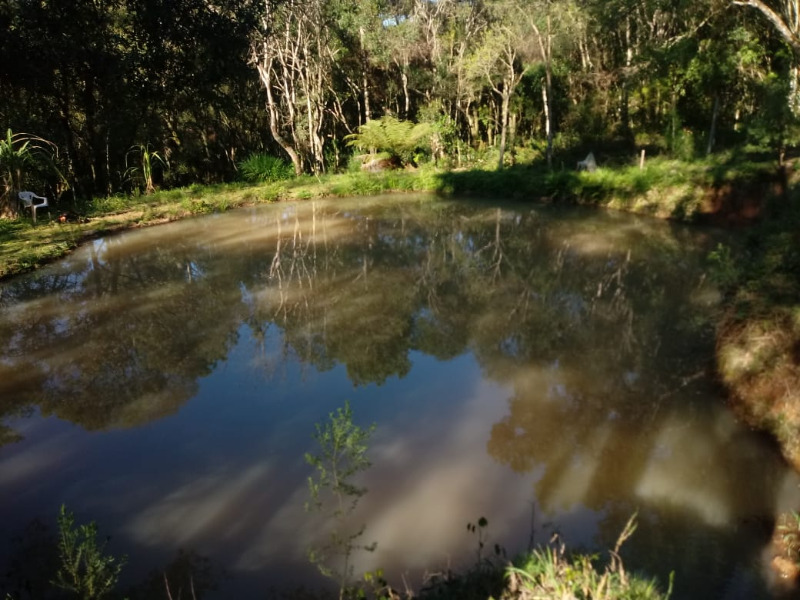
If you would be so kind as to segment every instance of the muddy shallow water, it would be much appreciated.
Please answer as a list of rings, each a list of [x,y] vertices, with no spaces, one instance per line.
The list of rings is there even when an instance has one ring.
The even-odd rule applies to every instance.
[[[383,568],[395,585],[419,588],[426,574],[475,562],[479,538],[465,526],[486,517],[486,550],[498,544],[511,555],[558,532],[568,546],[599,551],[612,546],[629,516],[638,511],[638,530],[622,550],[626,566],[666,580],[675,571],[676,598],[769,597],[767,545],[776,517],[800,503],[799,481],[767,441],[735,422],[713,380],[713,311],[720,301],[703,258],[718,242],[719,233],[615,214],[500,203],[445,202],[421,196],[281,204],[211,216],[97,240],[60,263],[0,285],[0,536],[5,564],[21,556],[25,545],[12,537],[46,538],[47,533],[27,525],[39,517],[51,532],[61,503],[111,536],[108,550],[129,556],[122,583],[132,586],[174,559],[178,550],[209,558],[218,597],[263,597],[265,590],[326,585],[306,554],[323,540],[331,522],[305,509],[313,428],[349,400],[356,424],[376,424],[368,454],[373,465],[357,480],[369,490],[359,501],[351,522],[364,526],[363,543],[378,543],[374,551],[353,553],[355,572]]]

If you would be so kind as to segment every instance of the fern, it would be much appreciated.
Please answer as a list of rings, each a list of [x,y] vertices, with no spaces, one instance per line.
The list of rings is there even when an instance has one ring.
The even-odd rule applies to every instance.
[[[416,151],[427,145],[432,133],[432,126],[427,123],[416,124],[412,122],[399,120],[391,116],[385,116],[378,120],[373,120],[359,127],[357,133],[346,136],[347,145],[372,154],[379,152],[385,152],[402,164],[410,164],[414,162],[414,155]]]

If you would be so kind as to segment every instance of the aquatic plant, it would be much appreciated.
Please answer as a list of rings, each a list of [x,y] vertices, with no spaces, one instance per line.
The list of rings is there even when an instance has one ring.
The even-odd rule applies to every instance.
[[[516,598],[521,600],[570,598],[595,599],[668,600],[672,590],[672,576],[666,594],[660,591],[655,580],[647,579],[626,572],[619,553],[622,545],[636,530],[636,514],[629,519],[618,539],[613,550],[609,551],[610,560],[601,573],[594,564],[599,556],[580,554],[569,556],[564,545],[556,540],[554,545],[535,550],[517,560],[515,564],[506,569],[508,584],[502,598]]]
[[[367,457],[368,441],[375,428],[374,424],[364,428],[354,423],[349,401],[332,413],[324,424],[317,424],[313,437],[319,446],[317,454],[305,453],[305,461],[316,470],[308,479],[310,498],[305,507],[307,511],[319,511],[327,514],[334,523],[323,546],[309,549],[309,558],[318,568],[323,575],[336,579],[339,584],[339,600],[350,594],[350,581],[353,575],[351,560],[352,554],[359,549],[374,551],[375,544],[365,545],[357,541],[363,536],[365,526],[349,530],[347,521],[367,489],[354,483],[353,478],[370,467],[371,463]],[[340,557],[341,563],[338,570],[329,565],[336,557]]]
[[[96,523],[92,522],[75,527],[75,516],[62,505],[58,517],[58,548],[60,565],[53,583],[56,587],[73,593],[83,600],[92,600],[101,598],[109,594],[116,585],[120,573],[126,561],[125,556],[120,559],[105,553],[105,543],[97,540],[98,529]]]

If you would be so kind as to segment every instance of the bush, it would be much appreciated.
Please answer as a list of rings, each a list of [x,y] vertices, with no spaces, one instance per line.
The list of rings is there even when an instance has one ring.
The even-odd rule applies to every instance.
[[[294,171],[292,166],[282,159],[268,154],[260,153],[250,154],[248,158],[239,163],[239,170],[245,180],[252,182],[274,182],[289,179],[293,177]]]
[[[423,149],[429,142],[432,131],[431,125],[427,123],[415,124],[408,121],[402,121],[390,116],[385,116],[378,120],[373,120],[360,126],[357,133],[346,136],[348,146],[374,154],[378,152],[387,153],[390,158],[398,160],[402,165],[414,163],[416,151]]]

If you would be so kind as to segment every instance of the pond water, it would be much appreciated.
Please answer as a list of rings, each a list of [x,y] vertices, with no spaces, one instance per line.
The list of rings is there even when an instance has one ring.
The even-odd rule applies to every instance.
[[[282,204],[236,211],[100,239],[58,263],[0,286],[0,560],[24,568],[50,533],[62,502],[83,522],[95,519],[112,552],[129,556],[122,582],[133,585],[175,559],[194,568],[197,585],[220,584],[209,597],[261,598],[268,589],[318,588],[327,582],[307,560],[308,549],[321,546],[331,522],[303,509],[308,497],[306,452],[319,452],[311,435],[347,400],[357,425],[377,425],[368,445],[372,466],[356,479],[369,490],[358,502],[351,522],[366,526],[360,541],[377,547],[353,553],[355,572],[383,568],[396,586],[421,587],[425,574],[474,565],[480,540],[466,526],[485,516],[485,551],[497,544],[513,555],[558,533],[569,547],[598,551],[612,547],[629,516],[638,511],[638,530],[622,549],[626,566],[666,580],[675,571],[676,598],[769,598],[767,544],[778,513],[800,506],[799,481],[767,441],[735,422],[713,380],[713,311],[721,300],[708,275],[704,256],[718,242],[717,233],[622,215],[519,204],[455,202],[415,196]]]

